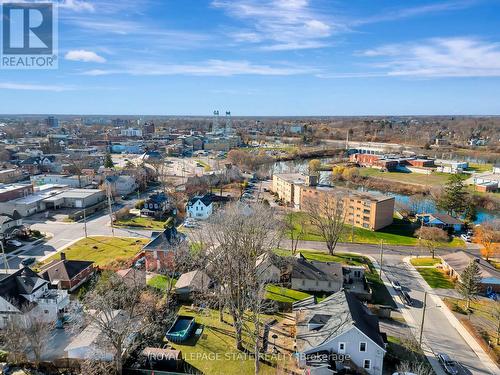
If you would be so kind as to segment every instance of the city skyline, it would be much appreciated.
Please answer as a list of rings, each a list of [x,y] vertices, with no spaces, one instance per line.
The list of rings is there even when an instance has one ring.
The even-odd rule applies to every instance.
[[[500,92],[500,35],[498,27],[499,1],[480,0],[407,2],[403,5],[395,1],[363,1],[352,4],[334,3],[323,0],[258,1],[250,0],[224,1],[142,1],[128,2],[65,0],[59,3],[59,68],[55,70],[0,70],[0,113],[136,115],[208,115],[216,108],[229,109],[236,116],[455,115],[500,115],[498,99]]]

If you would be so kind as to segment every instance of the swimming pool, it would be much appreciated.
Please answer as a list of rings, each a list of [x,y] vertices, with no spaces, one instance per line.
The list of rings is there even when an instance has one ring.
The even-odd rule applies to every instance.
[[[174,323],[171,327],[167,332],[166,337],[169,341],[176,342],[181,342],[187,339],[190,335],[195,325],[195,320],[193,317],[180,315],[176,319]]]

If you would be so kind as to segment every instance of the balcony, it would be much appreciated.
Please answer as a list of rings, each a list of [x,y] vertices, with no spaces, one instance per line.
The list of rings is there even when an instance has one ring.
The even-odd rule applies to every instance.
[[[69,304],[69,297],[67,291],[61,290],[50,289],[45,291],[36,301],[39,305],[56,305],[60,308],[63,308]]]

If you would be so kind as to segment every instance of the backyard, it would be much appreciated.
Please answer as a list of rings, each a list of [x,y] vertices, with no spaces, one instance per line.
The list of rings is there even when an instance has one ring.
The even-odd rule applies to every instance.
[[[159,290],[160,291],[166,291],[167,287],[168,280],[168,276],[164,275],[155,275],[149,279],[147,283],[147,285],[154,288]],[[173,285],[174,287],[177,280],[173,278]]]
[[[63,250],[67,259],[74,260],[85,260],[95,262],[95,266],[106,266],[114,261],[125,260],[132,258],[141,251],[142,247],[149,241],[147,239],[124,237],[91,236],[80,240],[74,244]],[[42,262],[47,263],[52,260],[61,258],[59,252]]]
[[[223,315],[225,322],[219,322],[219,312],[216,310],[206,309],[202,312],[196,312],[186,306],[182,306],[179,311],[179,315],[194,316],[197,324],[203,326],[203,331],[200,337],[192,337],[186,341],[180,344],[174,344],[174,348],[182,351],[183,356],[188,363],[202,372],[206,374],[215,374],[219,375],[232,374],[247,375],[254,374],[254,358],[248,354],[235,349],[234,329],[230,323],[232,320],[228,314]],[[276,374],[277,369],[261,362],[261,370],[258,374]],[[245,340],[249,350],[251,351],[248,335]],[[273,318],[270,316],[263,316],[264,321]]]
[[[342,235],[339,242],[350,242],[372,244],[379,244],[381,240],[387,245],[418,246],[418,239],[412,235],[416,228],[409,223],[400,219],[394,218],[393,224],[378,231],[372,231],[365,229],[351,226],[346,224]],[[296,212],[288,214],[292,216],[292,221],[294,228],[294,235],[296,238],[301,231],[301,225],[303,228],[303,234],[300,240],[313,241],[324,241],[318,230],[315,226],[311,225],[306,213],[302,212]],[[464,247],[463,241],[458,238],[453,238],[450,242],[444,243],[441,247]]]

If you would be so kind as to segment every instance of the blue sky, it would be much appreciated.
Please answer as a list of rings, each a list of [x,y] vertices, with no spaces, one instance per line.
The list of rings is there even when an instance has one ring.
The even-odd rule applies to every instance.
[[[59,68],[55,70],[0,70],[0,113],[209,115],[214,109],[229,110],[235,115],[279,115],[500,114],[500,0],[405,1],[373,0],[142,0],[129,1],[103,0],[60,0],[59,5]]]

